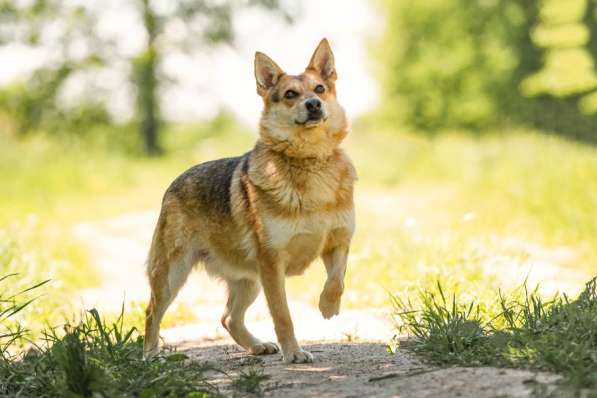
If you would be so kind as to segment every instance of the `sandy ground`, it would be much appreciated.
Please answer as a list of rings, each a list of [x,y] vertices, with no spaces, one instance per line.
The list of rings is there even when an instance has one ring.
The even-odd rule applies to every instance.
[[[258,360],[269,378],[264,384],[263,394],[267,396],[308,397],[526,397],[544,386],[550,386],[557,377],[528,371],[487,368],[450,368],[440,369],[426,365],[404,350],[392,355],[387,352],[385,346],[394,333],[387,308],[360,310],[343,310],[339,316],[326,322],[317,309],[305,302],[289,301],[297,335],[301,341],[313,341],[305,346],[317,357],[313,365],[284,365],[279,354],[252,359],[238,350],[219,323],[226,297],[222,286],[199,273],[194,273],[173,305],[189,304],[194,309],[199,301],[198,318],[201,322],[164,330],[161,334],[165,342],[188,351],[191,357],[212,362],[233,375]],[[77,224],[73,230],[74,235],[88,245],[103,282],[98,288],[82,290],[76,297],[86,308],[95,307],[105,312],[119,311],[123,301],[146,303],[149,293],[145,277],[144,262],[157,216],[157,210],[132,213],[106,220]],[[505,242],[517,250],[524,250],[529,256],[524,264],[512,262],[509,268],[501,264],[501,276],[519,281],[527,277],[531,284],[539,281],[550,290],[581,287],[585,276],[559,272],[558,261],[565,261],[571,254],[564,248],[549,251],[542,247],[515,240]],[[387,213],[375,211],[395,204],[401,200],[386,192],[366,194],[357,201],[377,223],[404,222],[402,214],[395,220],[388,220]],[[247,313],[247,327],[261,339],[275,341],[272,324],[262,295]],[[229,378],[214,373],[209,379],[232,394]]]
[[[305,348],[316,356],[314,364],[283,364],[280,355],[251,357],[241,352],[233,345],[203,343],[197,348],[197,342],[184,343],[180,346],[191,358],[212,363],[217,367],[226,371],[227,375],[214,372],[208,374],[209,380],[220,388],[225,395],[248,395],[231,384],[231,379],[252,368],[261,369],[268,379],[261,383],[261,391],[257,395],[291,398],[306,397],[415,397],[420,398],[449,397],[520,397],[543,396],[554,390],[558,377],[550,374],[519,370],[493,368],[489,367],[469,368],[458,367],[440,368],[427,365],[405,351],[389,355],[384,343],[359,341],[350,343],[314,342],[305,344]]]

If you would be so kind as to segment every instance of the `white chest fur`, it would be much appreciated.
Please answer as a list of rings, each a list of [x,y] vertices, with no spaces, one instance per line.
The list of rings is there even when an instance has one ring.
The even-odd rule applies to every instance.
[[[323,251],[331,231],[338,229],[346,229],[350,236],[354,230],[354,214],[352,209],[347,209],[315,214],[298,218],[273,217],[265,220],[264,225],[267,238],[267,245],[276,251],[285,266],[285,275],[300,275]]]
[[[339,228],[346,228],[352,235],[355,223],[353,209],[345,209],[326,212],[320,212],[311,214],[307,216],[290,218],[281,216],[269,217],[264,220],[264,224],[267,240],[267,245],[271,248],[278,250],[285,250],[290,242],[295,236],[302,235],[311,236],[316,239],[324,239],[330,231]]]

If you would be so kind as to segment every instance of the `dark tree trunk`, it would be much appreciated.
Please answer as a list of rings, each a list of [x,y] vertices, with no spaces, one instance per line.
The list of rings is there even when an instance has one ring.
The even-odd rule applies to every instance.
[[[142,84],[138,87],[139,93],[139,111],[141,119],[141,131],[144,142],[144,147],[147,154],[152,155],[161,153],[158,137],[159,129],[157,95],[156,62],[155,52],[150,50],[146,60],[140,65],[140,69]]]
[[[140,119],[140,127],[144,145],[145,152],[149,155],[156,155],[161,153],[161,148],[159,138],[160,121],[159,123],[158,86],[157,77],[158,53],[155,44],[155,40],[157,35],[156,16],[148,0],[141,0],[143,15],[144,26],[147,34],[147,46],[139,56],[136,61],[135,73],[136,75],[138,115]]]

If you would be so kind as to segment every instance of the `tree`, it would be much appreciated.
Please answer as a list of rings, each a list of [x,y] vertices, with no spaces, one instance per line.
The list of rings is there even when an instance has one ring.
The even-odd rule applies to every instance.
[[[19,122],[19,131],[26,132],[34,129],[41,125],[47,126],[51,119],[65,120],[66,114],[59,104],[60,92],[74,73],[85,69],[110,67],[110,60],[119,59],[118,44],[100,37],[96,28],[102,17],[100,10],[83,1],[49,0],[0,0],[0,45],[18,42],[33,48],[51,49],[52,55],[44,65],[35,71],[27,82],[15,85],[0,93],[0,107],[8,109]],[[279,14],[288,22],[293,19],[278,0],[170,0],[128,0],[127,4],[137,13],[146,37],[142,48],[137,55],[125,61],[130,65],[129,80],[135,91],[135,120],[139,127],[145,152],[151,156],[161,153],[159,134],[161,123],[159,102],[160,90],[175,80],[173,76],[166,76],[161,69],[161,61],[172,52],[182,52],[189,55],[212,45],[223,43],[231,43],[234,39],[233,19],[236,12],[249,7],[257,7]],[[78,113],[99,121],[101,115],[107,116],[107,112],[89,112],[89,109],[105,109],[104,105],[93,98],[87,98],[82,104],[92,103],[85,112]],[[172,26],[182,27],[185,33],[176,41],[164,40],[166,31]],[[44,37],[44,30],[51,25],[58,25],[61,32],[58,39]],[[86,49],[83,55],[72,51],[82,40]]]
[[[591,27],[595,35],[596,16],[594,10],[595,2],[591,1],[591,9],[587,0],[544,0],[539,6],[539,19],[531,31],[532,42],[543,52],[543,65],[540,70],[528,76],[522,83],[522,90],[524,94],[531,97],[545,95],[561,98],[573,98],[583,112],[587,114],[597,113],[597,77],[595,71],[595,62],[588,44],[591,37]]]
[[[386,105],[385,114],[422,130],[432,132],[445,128],[466,128],[478,131],[510,124],[519,124],[554,131],[571,137],[597,142],[597,119],[593,111],[597,106],[595,63],[597,32],[594,0],[431,0],[416,2],[385,0],[384,5],[388,22],[385,34],[380,44],[380,57],[384,70]]]
[[[168,52],[184,48],[187,52],[195,51],[202,46],[223,43],[229,43],[234,40],[233,19],[234,13],[240,9],[248,7],[259,7],[272,11],[279,12],[289,22],[293,18],[282,8],[279,0],[229,0],[216,2],[207,0],[189,0],[179,1],[159,11],[155,1],[147,0],[136,0],[138,5],[138,11],[142,16],[143,26],[146,33],[146,41],[143,49],[134,60],[133,79],[136,88],[137,102],[137,110],[144,142],[145,151],[150,155],[159,154],[161,150],[159,138],[159,89],[171,79],[163,78],[160,74],[160,61]],[[160,39],[170,23],[185,27],[186,33],[183,40],[175,43],[164,44]]]
[[[93,27],[97,21],[96,16],[80,5],[66,5],[60,0],[45,0],[23,1],[0,0],[0,45],[17,43],[33,49],[43,49],[48,56],[47,62],[40,66],[25,81],[14,83],[0,91],[0,105],[14,117],[17,131],[22,134],[35,130],[42,124],[47,129],[52,129],[69,124],[69,128],[91,122],[108,123],[110,119],[107,110],[102,104],[91,98],[86,98],[73,109],[69,111],[60,106],[58,98],[62,88],[75,72],[101,66],[103,61],[99,55],[106,52],[106,45],[94,34]],[[72,45],[75,39],[89,50],[83,54],[76,54]],[[48,39],[44,31],[49,23],[54,23],[52,38]],[[63,21],[58,26],[55,21]]]

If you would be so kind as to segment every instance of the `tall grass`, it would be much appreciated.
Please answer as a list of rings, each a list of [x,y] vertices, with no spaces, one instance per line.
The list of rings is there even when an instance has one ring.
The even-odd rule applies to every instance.
[[[22,303],[17,300],[29,292],[49,282],[49,280],[42,282],[14,293],[10,293],[7,289],[2,290],[5,293],[0,293],[0,357],[4,360],[11,357],[13,349],[20,347],[24,337],[28,330],[19,322],[15,320],[16,316],[33,302],[34,298],[30,298]],[[0,286],[4,286],[11,281],[10,278],[14,278],[18,274],[8,274],[0,278]]]
[[[6,294],[6,285],[14,279],[14,274],[0,278],[0,396],[47,397],[129,397],[133,396],[148,397],[197,397],[220,396],[219,390],[207,381],[205,374],[208,370],[217,370],[208,364],[192,361],[183,353],[164,351],[154,359],[147,361],[142,358],[142,338],[135,328],[126,328],[123,313],[112,323],[102,319],[96,310],[89,310],[78,323],[66,322],[63,326],[45,329],[43,339],[37,341],[29,340],[28,331],[12,318],[22,310],[36,303],[31,299],[20,300],[23,295],[39,288],[44,282],[28,288],[14,294]],[[24,352],[23,347],[30,347]]]
[[[435,291],[422,291],[417,305],[393,296],[393,301],[399,332],[407,332],[412,336],[411,347],[431,360],[441,364],[486,365],[525,367],[552,371],[563,374],[570,385],[580,388],[597,388],[597,284],[595,278],[586,283],[584,290],[574,300],[562,293],[547,301],[535,291],[529,291],[525,285],[508,296],[500,292],[496,294],[494,302],[463,301],[454,294],[447,295],[439,282]]]

